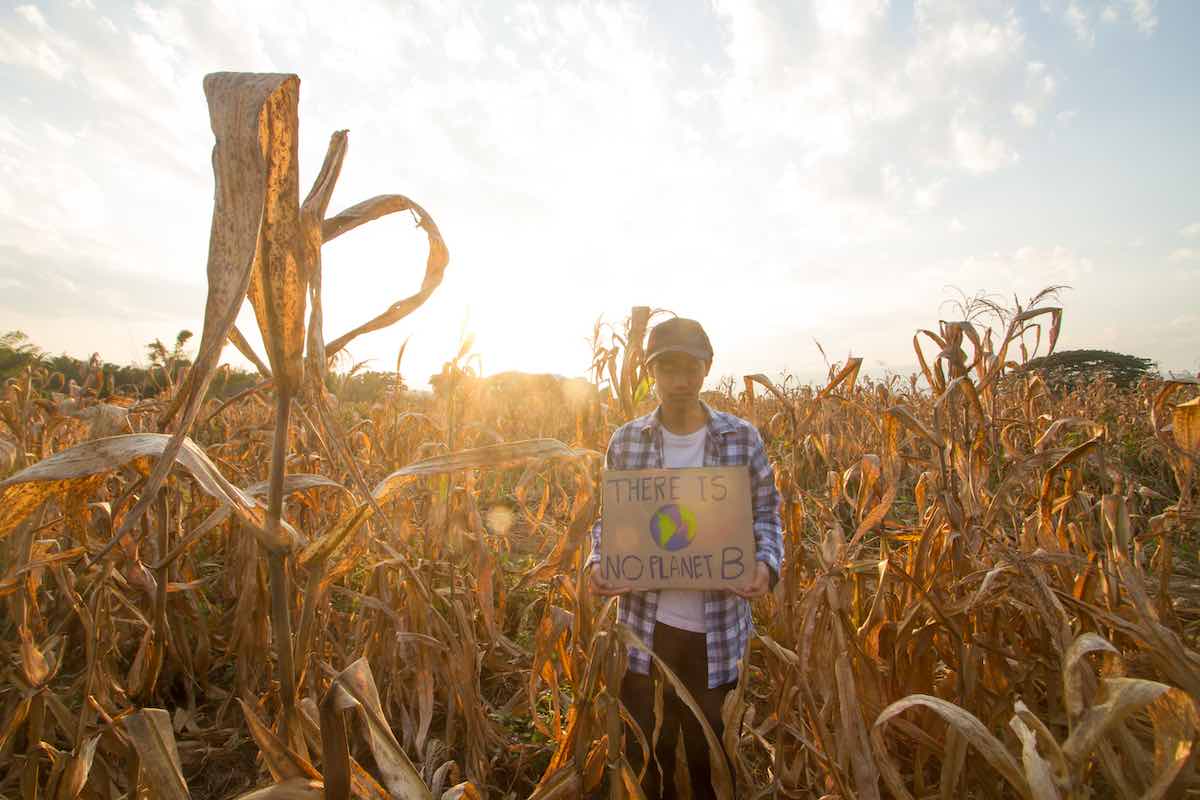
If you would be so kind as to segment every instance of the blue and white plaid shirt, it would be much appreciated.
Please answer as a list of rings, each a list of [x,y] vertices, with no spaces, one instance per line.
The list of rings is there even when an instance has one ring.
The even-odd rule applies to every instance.
[[[778,579],[783,554],[780,497],[761,437],[752,424],[734,415],[716,411],[701,403],[708,416],[704,461],[706,467],[747,465],[750,475],[756,559],[770,567],[772,587]],[[728,591],[704,591],[708,688],[714,688],[737,680],[737,660],[743,656],[752,627],[750,602]],[[606,467],[615,470],[663,468],[663,438],[658,409],[653,413],[625,424],[613,434],[607,449]],[[618,603],[618,621],[629,626],[644,642],[652,644],[659,597],[658,591],[624,593]],[[648,674],[651,661],[648,653],[638,648],[629,648],[629,669],[636,673]],[[588,564],[594,567],[600,560],[601,521],[597,520],[592,530],[592,550]]]

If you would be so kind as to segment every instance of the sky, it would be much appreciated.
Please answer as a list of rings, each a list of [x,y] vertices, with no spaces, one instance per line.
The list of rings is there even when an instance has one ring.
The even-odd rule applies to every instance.
[[[818,380],[830,362],[858,355],[873,374],[914,372],[913,333],[958,316],[952,300],[984,291],[1011,305],[1049,285],[1066,284],[1061,348],[1102,348],[1153,358],[1165,372],[1200,369],[1200,3],[1189,0],[810,0],[657,0],[640,4],[549,2],[248,2],[111,4],[96,0],[0,4],[0,331],[20,329],[45,350],[124,363],[145,360],[145,342],[201,327],[212,198],[211,134],[201,79],[212,71],[294,72],[301,77],[301,187],[306,194],[334,130],[349,129],[349,148],[330,212],[385,192],[411,196],[436,219],[451,252],[443,284],[424,307],[391,328],[357,339],[352,358],[387,371],[408,339],[402,370],[410,386],[422,386],[470,333],[481,369],[586,374],[594,323],[620,321],[635,304],[663,308],[703,322],[717,351],[710,379],[759,372]],[[327,342],[416,291],[424,271],[425,240],[410,218],[396,215],[358,229],[323,248]],[[238,326],[257,342],[248,307]]]

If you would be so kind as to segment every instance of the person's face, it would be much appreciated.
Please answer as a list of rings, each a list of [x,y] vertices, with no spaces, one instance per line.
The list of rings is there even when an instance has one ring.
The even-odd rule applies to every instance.
[[[663,406],[685,408],[698,401],[700,391],[709,368],[709,363],[682,352],[673,352],[661,355],[652,362],[649,369],[655,384],[656,393]]]

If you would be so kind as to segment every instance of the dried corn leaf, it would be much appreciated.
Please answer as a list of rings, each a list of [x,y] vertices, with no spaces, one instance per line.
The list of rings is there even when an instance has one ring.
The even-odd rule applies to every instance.
[[[1030,789],[1032,800],[1060,800],[1049,763],[1042,757],[1037,748],[1037,736],[1019,717],[1015,716],[1010,721],[1010,726],[1017,735],[1022,745],[1022,761]]]
[[[527,460],[556,458],[575,459],[586,457],[599,457],[597,452],[584,449],[572,449],[558,440],[542,438],[485,446],[432,457],[414,462],[389,475],[375,487],[372,494],[378,502],[383,502],[405,483],[417,477],[437,475],[473,469],[507,467]]]
[[[1129,716],[1145,708],[1171,690],[1169,686],[1153,681],[1128,678],[1110,678],[1103,681],[1106,697],[1103,703],[1089,707],[1072,728],[1071,734],[1061,748],[1069,761],[1077,764],[1082,763],[1094,752],[1103,737],[1108,735]]]
[[[213,73],[203,81],[216,143],[213,155],[215,195],[208,261],[208,291],[203,329],[197,355],[185,381],[160,420],[160,430],[166,427],[180,409],[184,411],[173,435],[146,482],[141,497],[126,516],[118,534],[128,534],[150,506],[166,478],[201,407],[222,350],[248,289],[259,251],[259,242],[268,190],[268,176],[274,171],[272,162],[280,157],[279,149],[269,147],[268,106],[276,95],[299,80],[293,75],[232,73]]]
[[[248,288],[248,297],[254,310],[273,376],[279,389],[290,397],[299,389],[302,380],[307,286],[307,272],[299,251],[300,234],[298,160],[298,112],[299,78],[288,75],[268,97],[261,111],[262,145],[266,151],[266,192],[262,199],[258,251]]]
[[[239,698],[239,702],[251,734],[273,779],[280,782],[296,779],[320,779],[320,774],[306,758],[294,752],[273,732],[248,703]]]
[[[1065,656],[1063,662],[1064,695],[1069,719],[1075,720],[1084,712],[1086,699],[1084,695],[1085,677],[1081,670],[1090,669],[1084,658],[1088,653],[1099,652],[1120,653],[1115,647],[1095,633],[1087,632],[1075,639]],[[1086,681],[1090,684],[1095,682]]]
[[[326,358],[331,358],[360,335],[387,327],[404,318],[421,306],[441,283],[449,258],[448,249],[432,217],[418,204],[401,195],[382,195],[359,203],[324,221],[322,232],[323,241],[327,242],[361,225],[388,214],[409,211],[416,215],[419,226],[424,229],[428,238],[429,248],[425,274],[418,292],[395,303],[376,317],[330,342],[325,348]]]
[[[137,752],[140,767],[149,786],[153,788],[154,797],[166,800],[188,800],[190,794],[183,776],[178,752],[168,712],[162,709],[145,708],[137,711],[125,718],[124,727]]]
[[[1200,396],[1189,401],[1176,405],[1172,413],[1172,433],[1176,443],[1180,448],[1200,459]]]
[[[239,795],[235,800],[324,800],[325,794],[322,782],[303,778],[294,778],[269,787],[258,789]]]
[[[365,658],[360,658],[345,669],[334,679],[358,705],[368,727],[368,742],[386,787],[393,795],[402,800],[431,800],[429,789],[420,777],[408,756],[400,746],[386,721],[373,676]]]
[[[71,755],[61,775],[55,796],[55,800],[76,800],[79,796],[87,782],[90,773],[101,734],[97,734],[85,740],[75,753]]]
[[[164,458],[174,440],[167,434],[125,434],[124,435],[88,441],[43,460],[0,482],[0,539],[10,532],[17,523],[53,494],[74,489],[77,482],[112,471],[132,462],[154,456]],[[226,479],[203,451],[187,437],[181,440],[175,459],[191,476],[205,493],[228,505],[241,520],[262,536],[263,512],[253,499]],[[290,526],[284,526],[286,537],[281,546],[302,540],[300,534]]]
[[[948,723],[974,747],[995,770],[1000,773],[1017,792],[1024,796],[1029,796],[1029,786],[1020,768],[998,739],[973,715],[960,707],[942,699],[926,695],[916,694],[904,698],[889,705],[880,714],[873,725],[873,737],[892,718],[908,709],[919,706],[929,708]],[[893,766],[892,775],[897,774]],[[906,791],[903,796],[909,796]]]

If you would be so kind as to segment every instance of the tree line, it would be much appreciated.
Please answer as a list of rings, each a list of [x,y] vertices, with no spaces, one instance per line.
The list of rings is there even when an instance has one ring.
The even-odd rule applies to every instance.
[[[191,331],[180,330],[170,345],[157,338],[145,345],[147,363],[120,365],[103,360],[98,352],[86,361],[66,354],[51,355],[43,350],[20,330],[0,334],[0,387],[30,367],[46,371],[45,389],[67,393],[72,384],[93,393],[99,400],[116,396],[152,398],[182,381],[193,362],[187,346],[193,335]],[[396,373],[367,370],[360,364],[345,373],[330,372],[327,382],[329,390],[345,402],[376,402],[395,389],[405,390],[404,380]],[[212,397],[226,399],[252,387],[264,380],[260,374],[226,365],[221,368],[213,379],[209,392]]]

